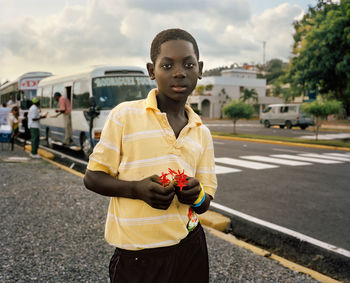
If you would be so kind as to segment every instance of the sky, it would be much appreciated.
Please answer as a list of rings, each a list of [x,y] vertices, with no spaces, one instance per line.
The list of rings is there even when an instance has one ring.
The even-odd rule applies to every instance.
[[[216,1],[210,0],[53,0],[0,0],[0,83],[9,80],[14,80],[25,72],[42,71],[58,74],[72,73],[93,65],[130,65],[143,67],[150,61],[149,51],[152,40],[157,33],[168,28],[181,28],[187,30],[196,38],[200,52],[200,58],[204,63],[204,70],[236,63],[240,65],[244,63],[259,64],[263,63],[263,42],[266,41],[265,60],[277,58],[287,62],[291,55],[293,40],[293,21],[300,19],[310,6],[314,6],[318,0],[220,0]]]

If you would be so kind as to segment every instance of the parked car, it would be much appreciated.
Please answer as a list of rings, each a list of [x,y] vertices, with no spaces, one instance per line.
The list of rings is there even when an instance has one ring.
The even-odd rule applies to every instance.
[[[273,125],[278,125],[282,128],[286,127],[290,129],[294,126],[299,126],[302,130],[306,129],[309,125],[314,125],[314,118],[301,111],[301,104],[271,104],[266,107],[263,111],[260,122],[267,128]]]

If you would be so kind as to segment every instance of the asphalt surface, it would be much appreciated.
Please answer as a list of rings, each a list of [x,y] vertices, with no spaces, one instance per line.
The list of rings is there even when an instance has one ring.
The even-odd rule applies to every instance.
[[[344,249],[350,250],[350,220],[349,216],[350,198],[349,188],[350,178],[350,162],[341,162],[334,164],[321,164],[309,161],[308,165],[298,166],[281,165],[262,161],[260,164],[271,164],[277,167],[258,170],[250,168],[245,168],[218,163],[222,167],[241,169],[241,172],[237,172],[217,175],[219,187],[215,201],[228,207],[258,218],[290,229]],[[242,156],[256,156],[267,157],[279,154],[287,154],[291,156],[311,153],[318,154],[331,153],[346,154],[350,152],[331,149],[322,149],[258,143],[215,139],[214,144],[216,157],[225,157],[243,160]]]
[[[0,238],[0,282],[108,282],[108,264],[114,249],[103,240],[104,223],[107,211],[108,199],[88,191],[84,188],[81,178],[62,170],[42,159],[17,162],[6,159],[12,157],[20,158],[29,156],[22,150],[16,147],[14,152],[4,149],[0,153],[0,200],[1,216],[0,227],[1,231]],[[210,282],[317,282],[308,275],[291,270],[282,266],[277,262],[253,253],[250,251],[232,244],[211,234],[206,231],[210,262]]]

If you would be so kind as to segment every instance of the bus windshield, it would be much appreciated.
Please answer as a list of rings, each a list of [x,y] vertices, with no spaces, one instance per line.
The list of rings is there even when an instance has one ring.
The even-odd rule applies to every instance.
[[[92,82],[92,91],[93,95],[96,99],[96,104],[103,110],[107,110],[113,108],[120,103],[126,101],[137,100],[145,98],[150,90],[156,87],[155,83],[146,76],[116,76],[114,77],[102,77],[94,78]]]
[[[20,91],[23,93],[23,98],[21,97],[22,100],[29,100],[31,101],[35,96],[36,98],[36,94],[37,90],[35,89],[28,89]]]

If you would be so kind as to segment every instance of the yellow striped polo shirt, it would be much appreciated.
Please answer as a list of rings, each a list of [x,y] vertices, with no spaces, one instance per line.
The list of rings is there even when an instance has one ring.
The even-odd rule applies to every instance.
[[[157,89],[152,89],[146,99],[122,103],[112,109],[106,121],[99,141],[89,159],[88,169],[94,171],[103,171],[121,180],[131,181],[140,180],[155,174],[160,175],[169,169],[184,171],[186,175],[197,178],[203,185],[207,193],[214,197],[217,185],[215,169],[213,144],[210,132],[206,126],[202,124],[198,115],[189,107],[185,106],[188,117],[188,123],[182,130],[177,139],[169,124],[165,113],[161,113],[157,106]],[[105,229],[105,238],[107,242],[122,249],[135,250],[175,245],[189,233],[187,229],[189,205],[179,203],[176,194],[168,210],[155,209],[142,200],[117,197],[111,197],[109,206]]]

